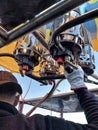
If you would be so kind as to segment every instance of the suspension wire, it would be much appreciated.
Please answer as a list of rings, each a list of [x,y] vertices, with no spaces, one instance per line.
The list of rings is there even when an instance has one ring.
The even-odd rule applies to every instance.
[[[25,100],[26,97],[30,89],[32,81],[32,79],[31,79],[27,90],[23,98],[22,99],[21,104],[20,102],[19,112],[22,113],[23,111]]]
[[[26,114],[27,117],[31,115],[34,110],[39,106],[48,98],[52,95],[55,90],[57,86],[55,85],[55,81],[53,79],[52,83],[53,81],[53,86],[49,93],[46,94],[34,107],[28,112]]]

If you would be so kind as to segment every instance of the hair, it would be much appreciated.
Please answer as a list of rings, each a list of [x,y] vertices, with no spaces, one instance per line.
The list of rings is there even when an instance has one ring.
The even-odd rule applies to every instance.
[[[17,92],[14,87],[12,87],[9,85],[5,86],[0,86],[0,95],[3,95],[14,96]]]

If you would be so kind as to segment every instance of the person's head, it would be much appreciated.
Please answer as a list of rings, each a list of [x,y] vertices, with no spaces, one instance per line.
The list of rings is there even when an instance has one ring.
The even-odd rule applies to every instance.
[[[22,89],[20,85],[19,85],[17,80],[14,75],[10,72],[6,71],[0,71],[0,101],[6,102],[11,104],[15,106],[18,104],[19,98],[22,93]]]

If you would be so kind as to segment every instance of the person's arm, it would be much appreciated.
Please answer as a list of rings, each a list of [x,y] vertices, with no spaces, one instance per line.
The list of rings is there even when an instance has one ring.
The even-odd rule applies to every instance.
[[[77,95],[82,108],[83,108],[83,109],[85,113],[85,114],[88,124],[93,124],[98,125],[98,101],[94,94],[89,91],[87,90],[89,89],[84,88],[86,89],[82,88],[81,89],[75,90],[75,92]]]
[[[89,91],[88,90],[84,82],[84,73],[81,67],[79,67],[79,69],[72,70],[74,71],[72,73],[68,73],[65,69],[65,75],[69,82],[71,86],[71,90],[74,90],[77,95],[78,98],[81,106],[83,109],[85,113],[88,124],[94,124],[98,125],[98,101],[94,94]]]

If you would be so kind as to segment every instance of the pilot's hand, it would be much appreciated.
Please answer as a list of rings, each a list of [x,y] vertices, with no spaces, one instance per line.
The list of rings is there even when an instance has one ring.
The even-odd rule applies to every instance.
[[[71,67],[66,67],[64,73],[65,76],[69,82],[71,86],[71,90],[76,90],[82,88],[87,88],[84,82],[84,72],[80,66],[77,66],[77,69],[69,68]]]

